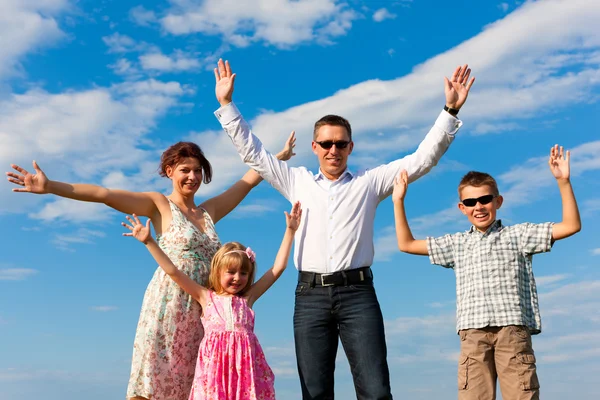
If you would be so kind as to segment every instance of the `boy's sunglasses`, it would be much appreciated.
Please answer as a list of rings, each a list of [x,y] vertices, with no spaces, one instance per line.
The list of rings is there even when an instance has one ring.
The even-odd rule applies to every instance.
[[[497,196],[490,194],[489,195],[485,195],[477,198],[469,198],[461,200],[461,203],[465,206],[470,207],[474,207],[478,202],[482,205],[484,205],[489,203]]]
[[[328,150],[329,148],[330,150],[333,145],[335,145],[337,149],[344,149],[349,145],[350,141],[342,141],[344,140],[338,141],[334,141],[328,140],[326,141],[314,141],[318,144],[324,149]]]

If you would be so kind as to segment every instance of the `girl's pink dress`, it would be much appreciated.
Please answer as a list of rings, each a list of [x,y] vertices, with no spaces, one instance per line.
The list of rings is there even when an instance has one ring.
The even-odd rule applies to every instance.
[[[254,333],[254,312],[248,305],[245,298],[237,296],[224,296],[218,295],[211,291],[209,301],[203,311],[202,321],[204,328],[204,337],[200,345],[194,380],[189,400],[260,400],[275,399],[274,382],[274,375],[267,363],[262,349]]]

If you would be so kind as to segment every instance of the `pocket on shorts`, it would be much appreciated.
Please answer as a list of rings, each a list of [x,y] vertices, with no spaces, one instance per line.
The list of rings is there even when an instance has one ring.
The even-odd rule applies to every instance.
[[[468,368],[469,360],[468,356],[461,354],[459,358],[458,371],[458,390],[464,390],[468,389]]]
[[[530,336],[529,328],[526,327],[521,325],[511,325],[510,328],[511,333],[518,338],[523,340],[527,340],[531,337]]]
[[[540,386],[536,371],[536,359],[534,353],[518,353],[517,355],[519,378],[521,383],[521,387],[523,391],[537,390]]]

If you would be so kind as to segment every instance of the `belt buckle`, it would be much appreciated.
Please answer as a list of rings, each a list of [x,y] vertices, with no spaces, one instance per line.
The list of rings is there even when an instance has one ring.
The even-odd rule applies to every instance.
[[[323,278],[326,277],[331,276],[334,274],[332,273],[329,273],[325,274],[320,274],[321,284],[321,286],[326,287],[330,286],[334,286],[335,284],[336,283],[331,283],[325,284]]]

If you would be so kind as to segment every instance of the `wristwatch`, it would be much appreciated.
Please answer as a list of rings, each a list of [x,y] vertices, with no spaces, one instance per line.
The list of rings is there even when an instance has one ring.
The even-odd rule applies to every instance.
[[[445,104],[443,109],[451,115],[453,116],[457,116],[459,109],[457,109],[451,108],[446,105]]]

